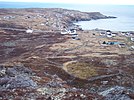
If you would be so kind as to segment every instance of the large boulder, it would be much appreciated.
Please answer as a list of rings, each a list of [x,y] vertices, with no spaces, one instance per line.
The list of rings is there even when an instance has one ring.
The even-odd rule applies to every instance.
[[[132,100],[129,96],[129,91],[123,87],[118,86],[114,86],[116,87],[113,87],[101,92],[98,94],[103,96],[106,98],[103,100]]]
[[[31,79],[27,76],[26,76],[18,75],[20,76],[16,76],[12,78],[8,81],[6,89],[7,88],[11,89],[18,88],[27,88],[25,87],[33,88],[37,87],[37,84]]]

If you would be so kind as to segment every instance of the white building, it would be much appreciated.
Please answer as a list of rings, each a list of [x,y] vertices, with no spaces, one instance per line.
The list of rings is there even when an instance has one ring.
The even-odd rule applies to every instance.
[[[132,32],[131,31],[130,36],[134,36],[134,33]]]
[[[76,34],[76,30],[72,29],[70,31],[69,29],[69,34]]]
[[[134,46],[130,46],[132,47],[130,48],[134,50]]]
[[[106,31],[106,36],[109,38],[113,37],[112,36],[112,32],[109,30]]]
[[[64,34],[62,35],[67,34],[69,33],[65,31],[63,32],[62,30],[61,34]]]
[[[114,38],[117,34],[118,33],[111,33],[111,34]]]
[[[131,37],[131,41],[133,41],[134,43],[134,37]]]
[[[27,28],[26,33],[33,33],[33,30],[32,29],[28,29]]]
[[[39,25],[43,26],[46,24],[42,23]]]
[[[117,45],[121,48],[125,48],[126,46],[126,44],[125,43],[121,43]]]
[[[121,35],[125,35],[127,33],[125,32],[121,32]]]
[[[105,36],[107,34],[104,32],[100,32],[100,36]]]
[[[65,35],[63,34],[69,34],[70,31],[69,31],[65,29],[64,32],[62,29],[61,34]]]
[[[111,32],[110,34],[109,32],[107,35],[108,38],[111,38],[112,36]]]
[[[128,32],[126,32],[125,36],[128,37],[130,36],[130,33]]]

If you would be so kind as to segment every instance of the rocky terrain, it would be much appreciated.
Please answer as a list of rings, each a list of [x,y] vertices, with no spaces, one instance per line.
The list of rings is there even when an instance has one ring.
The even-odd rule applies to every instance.
[[[108,38],[99,36],[99,31],[85,31],[79,30],[77,32],[79,36],[80,40],[72,40],[72,37],[69,35],[64,35],[60,34],[59,28],[67,28],[72,26],[74,21],[87,20],[97,19],[104,18],[112,18],[103,15],[97,12],[91,13],[61,9],[55,8],[57,9],[0,9],[0,100],[133,100],[134,98],[134,51],[126,48],[134,44],[134,43],[130,41],[130,37],[125,37],[119,34],[118,37]],[[103,46],[99,44],[103,41],[120,41],[126,43],[127,47],[123,48],[119,48],[117,45]],[[26,28],[32,28],[34,33],[26,33]]]
[[[67,28],[73,25],[73,22],[82,21],[94,20],[99,19],[111,18],[115,18],[116,17],[102,15],[101,13],[97,12],[82,12],[74,10],[70,10],[58,8],[44,8],[44,9],[39,8],[33,9],[35,8],[27,9],[0,9],[0,19],[1,19],[0,23],[0,27],[6,27],[15,28],[13,27],[20,28],[30,28],[34,29],[49,30],[58,30],[63,28]]]

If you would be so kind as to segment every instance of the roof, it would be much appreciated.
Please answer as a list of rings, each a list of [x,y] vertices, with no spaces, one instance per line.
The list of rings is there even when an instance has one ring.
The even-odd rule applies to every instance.
[[[27,28],[26,33],[33,33],[33,30],[32,29],[28,29]]]

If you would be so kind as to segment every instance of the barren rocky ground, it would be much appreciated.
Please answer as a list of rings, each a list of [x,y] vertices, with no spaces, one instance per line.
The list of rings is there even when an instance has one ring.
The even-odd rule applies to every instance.
[[[125,42],[128,46],[133,45],[133,42],[130,42],[128,38],[119,35],[116,37],[110,39],[105,37],[100,37],[98,31],[83,31],[81,30],[77,31],[79,36],[80,40],[72,40],[71,35],[61,35],[58,27],[69,27],[74,21],[79,20],[87,20],[105,18],[110,18],[98,13],[89,13],[76,11],[72,11],[60,9],[11,9],[13,10],[5,9],[0,9],[0,28],[1,26],[0,33],[0,99],[3,100],[133,100],[134,98],[134,51],[130,50],[127,47],[123,48],[119,48],[117,45],[103,46],[99,44],[103,41],[116,41]],[[26,33],[25,30],[29,27],[35,31],[32,33]]]

